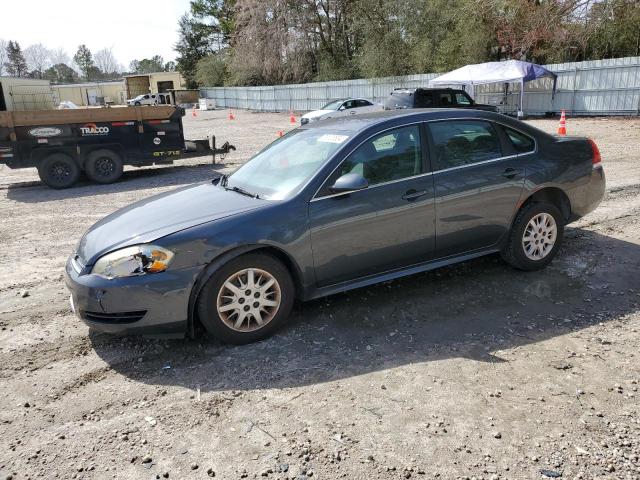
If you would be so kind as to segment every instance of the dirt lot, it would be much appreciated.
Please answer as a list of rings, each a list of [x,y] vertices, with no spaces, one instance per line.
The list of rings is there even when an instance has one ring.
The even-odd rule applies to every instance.
[[[36,172],[0,170],[0,470],[1,478],[116,478],[120,479],[277,478],[371,479],[418,478],[534,479],[560,475],[564,478],[640,478],[640,356],[640,119],[568,119],[569,133],[592,136],[601,148],[608,180],[608,194],[600,209],[568,228],[562,252],[549,269],[535,273],[515,272],[494,256],[301,305],[287,328],[270,340],[244,347],[229,347],[208,339],[167,341],[113,337],[92,333],[72,315],[61,274],[65,260],[84,231],[99,218],[135,200],[232,169],[289,126],[287,115],[238,113],[235,122],[227,121],[225,112],[201,112],[197,119],[186,117],[186,130],[192,139],[210,130],[239,146],[222,166],[192,160],[170,167],[128,170],[123,181],[111,186],[84,185],[65,191],[54,191],[34,183]],[[536,126],[553,132],[556,121],[534,121]]]

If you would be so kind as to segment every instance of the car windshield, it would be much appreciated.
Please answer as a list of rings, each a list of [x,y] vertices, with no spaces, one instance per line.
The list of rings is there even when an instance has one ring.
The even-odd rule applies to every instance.
[[[414,96],[412,93],[406,92],[398,92],[396,91],[384,100],[384,110],[391,110],[409,108],[413,108]]]
[[[135,100],[139,100],[144,99],[144,95],[138,95],[138,96],[133,99]]]
[[[269,200],[280,200],[289,198],[296,193],[312,176],[349,138],[348,132],[319,129],[301,130],[294,130],[270,144],[232,174],[223,185],[228,189],[238,188],[245,192]]]
[[[322,107],[322,110],[338,110],[340,106],[344,103],[344,100],[336,100],[329,103]]]

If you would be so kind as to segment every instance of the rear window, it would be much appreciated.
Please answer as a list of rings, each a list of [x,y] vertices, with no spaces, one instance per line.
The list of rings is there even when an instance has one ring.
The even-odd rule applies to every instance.
[[[535,150],[535,141],[530,137],[520,132],[507,127],[503,127],[505,132],[510,140],[515,149],[519,153],[527,153],[531,152]]]
[[[384,102],[384,109],[387,110],[402,109],[409,108],[413,108],[414,96],[412,92],[393,92]]]

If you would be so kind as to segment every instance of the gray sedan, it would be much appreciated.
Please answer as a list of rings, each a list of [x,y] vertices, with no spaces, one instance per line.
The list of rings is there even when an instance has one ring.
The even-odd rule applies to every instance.
[[[94,225],[83,237],[66,265],[66,281],[74,310],[90,327],[113,333],[194,334],[198,324],[223,341],[242,344],[266,337],[287,322],[295,299],[308,300],[498,252],[511,266],[524,271],[543,268],[556,256],[566,225],[595,209],[604,195],[605,178],[597,145],[587,138],[557,138],[516,120],[495,113],[469,110],[413,110],[385,112],[337,118],[299,128],[270,144],[232,174],[152,197],[116,212]]]

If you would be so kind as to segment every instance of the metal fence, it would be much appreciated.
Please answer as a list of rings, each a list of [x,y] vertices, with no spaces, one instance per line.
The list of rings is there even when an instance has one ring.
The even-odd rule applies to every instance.
[[[552,80],[542,79],[525,84],[524,101],[524,115],[542,115],[548,112],[558,112],[563,108],[571,115],[640,115],[640,57],[626,57],[622,58],[546,65],[545,67],[558,75],[556,96],[552,96]],[[393,77],[259,87],[223,87],[201,88],[200,97],[214,99],[217,108],[231,108],[261,111],[308,111],[318,109],[331,100],[348,97],[367,98],[379,103],[383,101],[395,87],[425,87],[438,73]],[[504,113],[516,113],[521,93],[518,83],[510,84],[507,93],[502,83],[475,87],[475,101],[496,105]]]

